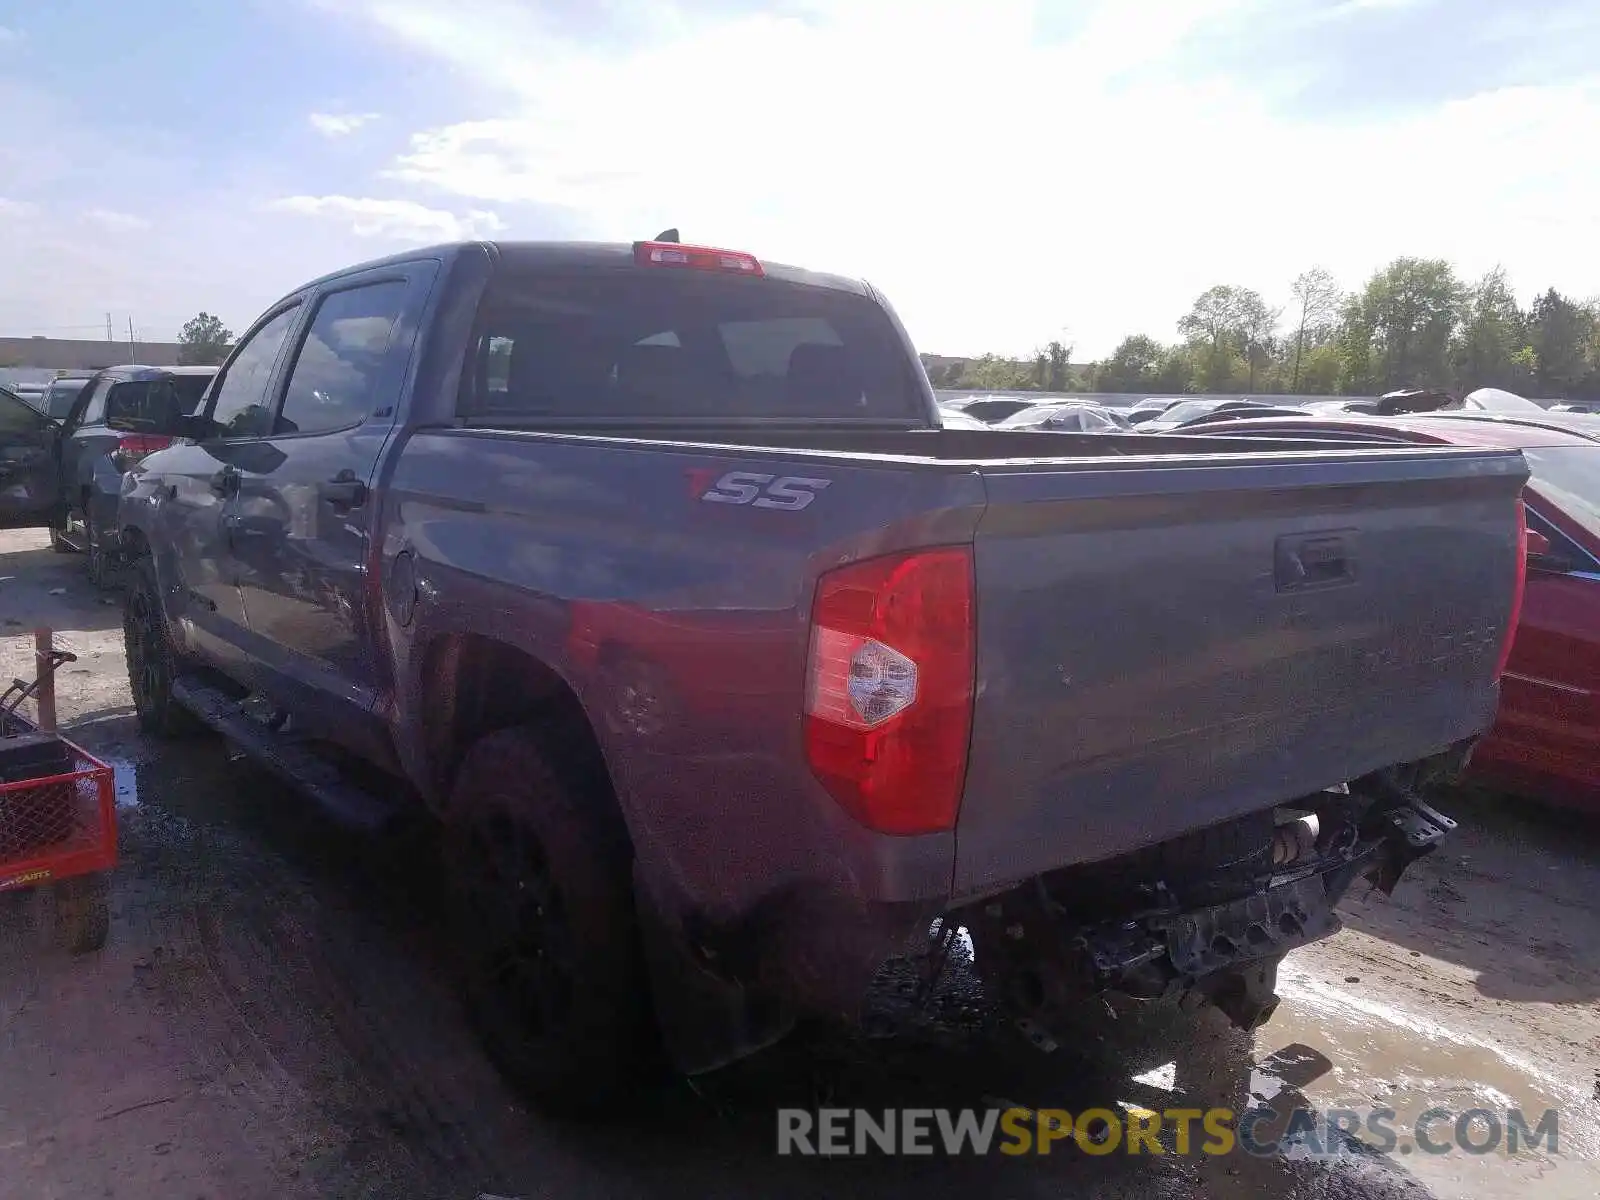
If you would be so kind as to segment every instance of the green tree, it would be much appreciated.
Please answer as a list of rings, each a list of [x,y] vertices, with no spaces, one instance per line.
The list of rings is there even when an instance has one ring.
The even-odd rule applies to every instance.
[[[1315,348],[1329,339],[1336,321],[1343,294],[1331,272],[1321,267],[1314,267],[1297,276],[1291,286],[1297,320],[1292,369],[1288,391],[1299,394],[1302,384],[1303,359],[1308,346]]]
[[[233,335],[216,316],[203,311],[184,325],[178,339],[180,363],[184,365],[209,365],[222,363],[231,347]]]
[[[1160,390],[1157,383],[1166,354],[1166,348],[1152,338],[1144,335],[1135,335],[1124,339],[1109,357],[1096,367],[1093,385],[1095,391],[1113,393],[1145,393]]]
[[[1180,394],[1198,391],[1196,362],[1191,348],[1184,346],[1168,347],[1162,358],[1159,371],[1155,379],[1153,391],[1162,394]]]
[[[1564,397],[1585,391],[1594,367],[1596,332],[1595,313],[1551,288],[1534,301],[1529,316],[1529,343],[1532,350],[1534,383],[1541,396]]]
[[[1048,365],[1045,391],[1063,392],[1071,389],[1073,383],[1070,363],[1071,349],[1058,340],[1052,340],[1045,349]]]
[[[1033,383],[1034,364],[1030,362],[1019,362],[991,354],[987,354],[966,363],[959,378],[953,386],[964,389],[995,391],[1027,391],[1036,390]]]
[[[1441,260],[1400,257],[1374,275],[1346,308],[1346,386],[1352,390],[1387,390],[1411,386],[1444,386],[1450,382],[1449,356],[1452,340],[1461,321],[1466,293],[1450,264]]]
[[[1298,383],[1294,389],[1296,394],[1319,395],[1331,395],[1338,391],[1340,379],[1341,359],[1339,347],[1331,342],[1315,346],[1305,354]]]
[[[1523,352],[1528,346],[1527,319],[1515,300],[1502,268],[1496,267],[1474,285],[1467,299],[1465,317],[1452,353],[1454,378],[1461,390],[1468,391],[1481,387],[1496,387],[1514,391],[1525,390],[1531,381]]]
[[[1260,295],[1251,289],[1229,285],[1216,285],[1201,294],[1186,315],[1178,321],[1178,330],[1198,352],[1196,356],[1201,387],[1211,391],[1229,391],[1235,383],[1245,382],[1253,387],[1261,352],[1269,343],[1278,315],[1269,309]]]

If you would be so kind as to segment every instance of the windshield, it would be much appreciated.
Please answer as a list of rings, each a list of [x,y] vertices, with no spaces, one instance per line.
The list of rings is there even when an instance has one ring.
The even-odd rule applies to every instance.
[[[479,311],[476,374],[463,397],[463,415],[488,418],[841,418],[913,420],[924,414],[911,369],[914,364],[883,309],[859,294],[771,279],[737,278],[686,272],[632,271],[560,275],[505,266],[495,278]]]
[[[1600,538],[1600,445],[1545,448],[1524,448],[1523,453],[1532,473],[1532,485],[1542,494],[1595,537]]]

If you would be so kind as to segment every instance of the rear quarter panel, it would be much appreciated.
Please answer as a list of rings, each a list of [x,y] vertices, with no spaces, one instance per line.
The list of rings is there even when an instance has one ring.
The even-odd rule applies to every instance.
[[[425,783],[433,773],[419,758],[426,723],[429,649],[451,634],[478,634],[520,649],[556,670],[578,695],[601,741],[645,877],[661,898],[731,915],[803,882],[835,895],[917,900],[948,895],[953,859],[952,834],[883,840],[854,824],[813,779],[803,755],[801,717],[810,607],[817,574],[844,561],[912,546],[969,542],[982,505],[981,483],[973,470],[863,464],[850,456],[639,443],[548,434],[440,430],[415,432],[400,450],[383,502],[382,573],[389,578],[399,555],[412,555],[419,599],[409,625],[397,620],[392,600],[384,608],[396,674],[395,735],[412,779]],[[801,512],[706,502],[700,498],[714,480],[734,469],[828,480]]]

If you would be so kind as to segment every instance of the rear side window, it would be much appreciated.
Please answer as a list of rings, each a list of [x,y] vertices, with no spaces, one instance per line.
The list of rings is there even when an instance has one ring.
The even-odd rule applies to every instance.
[[[364,422],[372,413],[394,330],[403,308],[407,286],[405,280],[390,280],[328,294],[321,301],[291,370],[277,432],[282,433],[316,433],[345,429]]]
[[[642,269],[559,276],[507,266],[493,280],[478,315],[474,368],[464,382],[460,413],[488,419],[661,418],[766,418],[825,417],[914,420],[922,411],[903,343],[881,307],[859,294],[771,279],[751,279]]]

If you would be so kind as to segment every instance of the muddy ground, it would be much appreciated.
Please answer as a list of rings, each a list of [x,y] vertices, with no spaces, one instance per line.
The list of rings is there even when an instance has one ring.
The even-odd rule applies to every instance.
[[[912,1004],[904,976],[886,975],[863,1036],[824,1030],[692,1085],[670,1081],[604,1127],[563,1127],[525,1112],[480,1055],[454,1001],[435,915],[438,876],[424,849],[397,850],[349,838],[214,740],[155,746],[136,734],[123,675],[119,609],[88,588],[79,559],[51,554],[39,535],[0,532],[0,675],[9,680],[32,661],[24,633],[48,621],[80,658],[60,677],[60,715],[82,742],[118,765],[124,860],[114,879],[111,944],[100,955],[73,961],[45,945],[45,901],[0,897],[0,1199],[345,1198],[866,1196],[1262,1198],[1594,1197],[1600,1190],[1600,828],[1499,797],[1462,797],[1451,807],[1463,825],[1438,854],[1413,868],[1395,896],[1348,900],[1342,934],[1292,956],[1282,976],[1283,1006],[1252,1038],[1212,1023],[1170,1026],[1135,1054],[1098,1042],[1100,1025],[1047,1056],[1018,1046],[983,1004],[961,963],[925,1007]],[[1049,1158],[807,1160],[775,1156],[775,1107],[1020,1104],[1080,1111],[1091,1104],[1244,1109],[1252,1095],[1286,1107],[1396,1109],[1401,1127],[1428,1107],[1560,1110],[1560,1149],[1478,1155],[1362,1154],[1316,1157],[1306,1147],[1267,1157],[1090,1156],[1058,1144]]]

